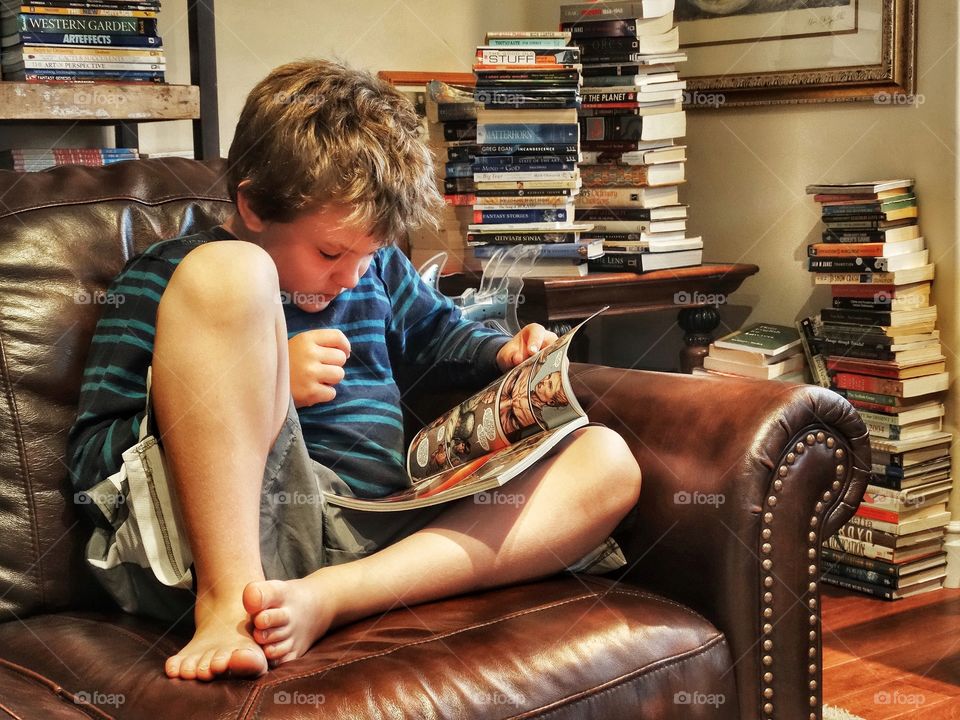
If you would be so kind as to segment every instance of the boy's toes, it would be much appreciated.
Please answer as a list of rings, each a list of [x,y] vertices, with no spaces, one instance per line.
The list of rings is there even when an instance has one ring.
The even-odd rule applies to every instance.
[[[266,609],[253,616],[253,625],[258,630],[267,630],[273,628],[278,628],[289,625],[290,619],[289,610],[284,607]]]
[[[197,657],[190,655],[183,659],[180,665],[178,675],[182,679],[191,680],[196,679]]]
[[[217,651],[214,648],[205,652],[198,661],[197,666],[197,679],[204,681],[212,680],[216,674],[211,667],[212,661]]]
[[[232,652],[228,649],[221,649],[216,651],[210,661],[210,671],[215,674],[218,675],[225,673],[229,666]]]
[[[251,648],[241,648],[233,651],[229,659],[228,668],[234,675],[241,676],[257,676],[267,672],[267,661],[262,651],[258,648],[255,650]]]
[[[259,645],[264,646],[268,644],[274,644],[286,639],[293,633],[290,623],[263,629],[257,628],[253,630],[253,638]]]
[[[171,678],[178,677],[183,658],[180,654],[169,657],[166,661],[165,666],[165,672],[167,676]]]
[[[283,603],[284,597],[283,589],[285,584],[281,581],[258,581],[249,583],[245,586],[242,596],[243,606],[249,614],[253,616],[269,608],[279,607]]]
[[[280,642],[264,646],[264,653],[269,660],[274,660],[289,654],[293,648],[293,638],[289,638]]]

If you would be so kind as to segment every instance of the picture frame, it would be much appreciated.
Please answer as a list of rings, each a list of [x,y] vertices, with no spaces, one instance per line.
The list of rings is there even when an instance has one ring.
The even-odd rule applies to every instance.
[[[448,72],[382,70],[377,73],[377,77],[390,83],[411,99],[418,114],[422,117],[426,118],[426,86],[432,80],[438,80],[453,85],[465,87],[474,85],[475,81],[472,73]]]
[[[690,58],[678,68],[687,85],[686,105],[689,109],[859,101],[873,101],[878,104],[896,105],[913,104],[916,90],[917,22],[917,0],[715,0],[677,0],[676,18],[680,28],[681,46]]]

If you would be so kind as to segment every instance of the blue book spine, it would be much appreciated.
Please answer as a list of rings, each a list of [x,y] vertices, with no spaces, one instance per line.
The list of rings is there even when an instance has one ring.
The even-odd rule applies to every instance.
[[[472,167],[474,173],[482,173],[486,172],[503,173],[538,172],[549,172],[572,171],[576,169],[577,165],[575,162],[567,163],[543,163],[517,164],[493,166],[488,166],[476,161]]]
[[[579,124],[524,124],[477,124],[477,143],[482,144],[521,144],[572,143],[579,141]]]
[[[567,209],[552,209],[499,210],[474,210],[474,222],[479,224],[518,223],[559,222],[567,222]]]
[[[563,243],[542,244],[537,245],[540,249],[539,259],[560,259],[581,260],[586,259],[586,245],[580,243],[562,242]],[[497,251],[506,246],[491,244],[478,246],[472,248],[474,256],[479,259],[488,259]]]
[[[474,167],[479,170],[481,168],[490,168],[489,172],[507,166],[515,166],[531,164],[570,164],[578,162],[578,156],[574,153],[569,154],[534,154],[525,156],[509,155],[475,155],[473,161]]]
[[[129,71],[81,70],[31,69],[25,72],[27,76],[39,78],[58,78],[93,80],[99,79],[108,80],[138,80],[161,81],[164,77],[164,71],[149,71],[145,72]]]
[[[20,37],[22,44],[45,44],[75,46],[145,47],[162,47],[161,37],[153,36],[94,34],[62,33],[44,33],[22,32]]]
[[[446,178],[467,178],[472,177],[474,169],[472,164],[468,162],[448,162],[445,166]]]

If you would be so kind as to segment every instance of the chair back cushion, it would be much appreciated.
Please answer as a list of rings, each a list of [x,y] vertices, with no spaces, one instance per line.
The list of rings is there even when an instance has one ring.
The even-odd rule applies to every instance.
[[[82,372],[107,285],[129,259],[156,241],[215,226],[232,211],[224,180],[225,165],[221,159],[207,163],[176,158],[122,162],[102,168],[67,166],[37,173],[0,172],[0,536],[0,622],[40,612],[89,604],[101,596],[83,561],[83,550],[90,528],[74,506],[65,458],[66,436],[75,416]]]

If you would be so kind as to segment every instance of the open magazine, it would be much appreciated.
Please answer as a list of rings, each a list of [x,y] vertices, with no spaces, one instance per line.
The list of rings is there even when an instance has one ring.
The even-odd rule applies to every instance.
[[[360,510],[398,511],[438,504],[499,487],[526,470],[543,457],[566,436],[589,422],[573,393],[569,379],[568,347],[575,333],[602,309],[552,343],[425,427],[415,436],[407,452],[407,470],[412,486],[384,497],[367,499],[324,493],[329,503]]]

